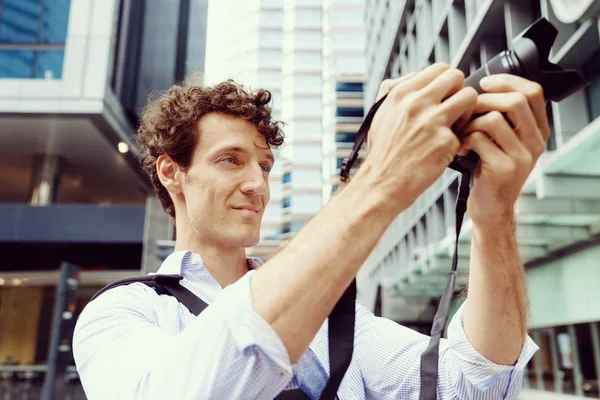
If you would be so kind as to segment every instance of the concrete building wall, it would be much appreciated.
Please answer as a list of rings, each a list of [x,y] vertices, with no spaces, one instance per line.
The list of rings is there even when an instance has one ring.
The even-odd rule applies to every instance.
[[[598,115],[596,101],[598,90],[597,76],[590,72],[596,68],[600,45],[597,17],[569,24],[563,24],[548,1],[482,1],[448,2],[429,0],[424,1],[391,2],[375,1],[370,3],[367,13],[368,22],[366,105],[370,108],[382,79],[396,77],[422,69],[433,62],[444,61],[470,74],[502,50],[512,46],[512,41],[521,31],[538,18],[544,16],[558,28],[558,34],[550,55],[552,61],[567,67],[580,69],[593,82],[587,88],[580,90],[559,103],[551,103],[547,109],[552,125],[552,137],[531,178],[524,189],[517,208],[518,236],[523,261],[529,264],[542,264],[557,257],[557,251],[593,237],[597,215],[576,211],[584,198],[595,205],[599,198],[594,190],[600,170],[592,152],[587,150],[597,141]],[[379,280],[373,279],[370,284],[384,284],[386,296],[438,297],[443,290],[445,279],[444,271],[449,271],[454,233],[454,203],[456,198],[458,173],[448,169],[415,203],[394,221],[365,264],[366,271],[382,268]],[[469,264],[470,222],[467,218],[461,238],[459,272],[467,272]],[[464,277],[458,287],[466,283]]]

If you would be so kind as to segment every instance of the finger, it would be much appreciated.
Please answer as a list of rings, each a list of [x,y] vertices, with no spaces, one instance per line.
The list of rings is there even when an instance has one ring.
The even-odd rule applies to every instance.
[[[456,93],[463,88],[465,76],[463,72],[457,69],[448,69],[439,75],[430,83],[421,90],[425,95],[431,98],[436,102],[440,102]]]
[[[445,124],[448,126],[452,126],[459,118],[462,120],[470,117],[477,102],[477,93],[472,87],[466,87],[451,96],[446,100],[440,104],[439,109],[441,114],[445,119]]]
[[[397,102],[403,98],[409,93],[415,92],[421,89],[430,83],[438,76],[448,69],[449,69],[449,65],[444,63],[436,63],[426,68],[412,77],[398,84],[390,92],[390,94]]]
[[[450,67],[448,64],[439,62],[441,63],[435,63],[429,66],[414,76],[411,80],[406,82],[405,85],[407,86],[405,90],[411,91],[415,91],[419,90],[423,88],[429,84],[446,71],[450,69]]]
[[[510,157],[501,150],[492,140],[489,136],[482,132],[477,131],[470,134],[463,139],[462,144],[462,149],[474,150],[479,156],[482,162],[482,163],[491,165],[502,166],[510,165],[511,161]]]
[[[395,86],[401,83],[414,76],[417,72],[413,72],[395,79],[387,79],[382,82],[380,86],[376,101],[378,101],[383,97],[389,93]]]
[[[538,127],[542,133],[544,140],[548,140],[550,134],[550,130],[546,108],[545,100],[542,86],[538,83],[518,76],[507,74],[499,74],[495,75],[491,75],[482,79],[479,84],[484,91],[498,93],[519,91],[525,95],[531,108]]]
[[[522,144],[515,133],[501,113],[497,111],[492,111],[473,120],[460,132],[462,137],[478,131],[486,134],[507,154],[512,157],[520,156],[523,152],[527,151]]]
[[[536,153],[545,147],[545,140],[535,120],[533,113],[525,96],[519,92],[512,92],[508,93],[485,93],[478,96],[478,100],[474,112],[476,114],[481,114],[493,111],[498,111],[506,114],[512,124],[513,128],[520,140],[525,146],[529,150]]]

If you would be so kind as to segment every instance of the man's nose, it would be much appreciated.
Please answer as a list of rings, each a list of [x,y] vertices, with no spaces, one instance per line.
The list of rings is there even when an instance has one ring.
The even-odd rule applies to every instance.
[[[248,168],[244,181],[242,185],[242,191],[245,193],[252,193],[256,195],[260,196],[265,194],[268,186],[267,179],[265,173],[260,165],[256,165]]]

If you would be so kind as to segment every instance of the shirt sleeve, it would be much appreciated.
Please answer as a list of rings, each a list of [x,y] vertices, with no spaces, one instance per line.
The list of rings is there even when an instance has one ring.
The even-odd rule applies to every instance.
[[[115,288],[99,296],[84,309],[76,325],[73,342],[75,360],[82,384],[88,399],[198,399],[275,398],[293,376],[287,351],[274,329],[253,309],[249,281],[252,271],[238,281],[221,291],[215,301],[178,334],[171,334],[157,325],[156,305],[162,304],[153,290],[141,284]],[[173,297],[167,300],[177,302]]]
[[[387,319],[377,317],[361,306],[357,305],[355,352],[365,383],[366,397],[370,399],[419,399],[420,385],[420,358],[429,343],[429,336],[421,334]],[[511,366],[498,365],[481,355],[472,345],[467,338],[462,325],[464,304],[453,317],[448,329],[448,339],[440,340],[438,382],[437,387],[438,399],[473,399],[479,400],[516,399],[522,386],[522,381],[525,367],[538,348],[528,335],[517,362]]]

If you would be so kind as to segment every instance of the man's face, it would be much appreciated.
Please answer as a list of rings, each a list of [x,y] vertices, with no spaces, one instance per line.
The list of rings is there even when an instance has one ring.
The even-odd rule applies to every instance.
[[[268,178],[274,162],[273,155],[265,139],[253,124],[241,118],[214,113],[206,115],[199,120],[197,127],[199,139],[182,187],[186,209],[190,224],[203,243],[226,247],[250,247],[259,242],[261,220],[270,197]]]

